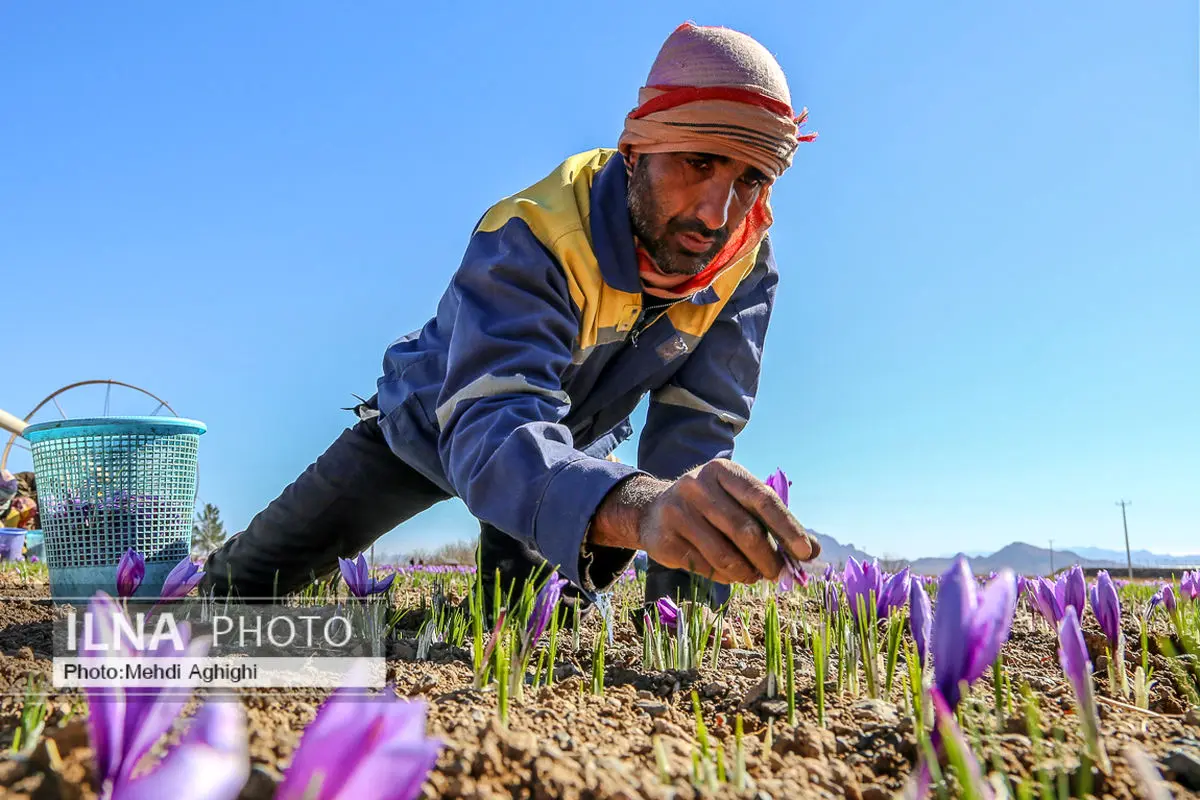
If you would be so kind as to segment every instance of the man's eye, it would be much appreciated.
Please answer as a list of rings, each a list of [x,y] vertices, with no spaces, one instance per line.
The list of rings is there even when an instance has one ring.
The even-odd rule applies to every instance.
[[[703,158],[691,158],[686,162],[695,169],[702,170],[709,168],[711,165],[711,160]]]

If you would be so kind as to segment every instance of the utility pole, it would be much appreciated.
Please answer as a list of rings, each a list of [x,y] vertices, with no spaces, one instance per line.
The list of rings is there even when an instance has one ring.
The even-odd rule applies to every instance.
[[[1053,539],[1049,539],[1050,559],[1050,575],[1053,576],[1054,574],[1054,558],[1053,543]]]
[[[1127,556],[1128,577],[1131,581],[1133,578],[1133,573],[1126,512],[1126,505],[1132,505],[1132,501],[1122,500],[1115,504],[1120,506],[1122,510],[1122,516]]]

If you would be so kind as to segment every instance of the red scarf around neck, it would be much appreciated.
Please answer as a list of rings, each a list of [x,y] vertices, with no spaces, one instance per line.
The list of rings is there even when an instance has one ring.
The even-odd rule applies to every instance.
[[[668,299],[682,299],[708,288],[720,273],[759,243],[772,221],[765,191],[741,224],[707,267],[694,276],[676,276],[661,272],[639,240],[636,245],[639,273],[644,291],[651,296]]]

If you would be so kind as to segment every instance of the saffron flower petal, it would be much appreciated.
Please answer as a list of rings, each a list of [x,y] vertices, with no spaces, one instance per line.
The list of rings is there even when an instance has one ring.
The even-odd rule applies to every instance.
[[[233,800],[240,795],[250,774],[250,766],[245,712],[240,702],[213,702],[202,705],[182,739],[149,774],[139,776],[123,786],[118,797],[122,800],[158,800],[169,797],[178,800],[183,797],[210,800]]]
[[[1165,584],[1161,590],[1161,603],[1165,610],[1170,614],[1175,614],[1177,609],[1177,602],[1174,590],[1170,584]]]
[[[984,588],[980,594],[973,624],[977,647],[973,648],[973,657],[965,677],[969,685],[978,679],[995,661],[1003,644],[1009,639],[1016,603],[1016,590],[1015,577],[1010,569],[1002,569]]]
[[[930,600],[921,582],[915,580],[910,582],[910,623],[911,633],[915,641],[919,662],[923,668],[927,662],[927,650],[932,631],[932,614]]]
[[[116,589],[119,596],[123,598],[130,598],[140,586],[145,576],[145,560],[143,555],[137,552],[131,547],[123,555],[118,564],[116,575]]]
[[[824,592],[824,599],[826,610],[831,618],[835,618],[839,615],[840,605],[839,596],[836,584],[832,582],[826,582]]]
[[[385,578],[381,580],[373,579],[370,574],[370,568],[366,559],[365,553],[360,553],[354,561],[340,557],[338,559],[340,572],[347,586],[348,591],[355,597],[364,598],[368,596],[385,592],[393,583],[396,573],[392,572]]]
[[[198,564],[192,562],[189,556],[181,560],[177,566],[173,568],[164,581],[160,594],[160,599],[167,600],[185,597],[203,579],[204,575]]]
[[[882,583],[882,587],[877,598],[877,618],[884,619],[889,615],[892,610],[902,608],[909,599],[910,571],[907,567],[900,572],[890,576]]]
[[[858,620],[859,597],[867,607],[875,608],[882,593],[882,576],[876,561],[869,563],[860,563],[851,555],[847,560],[844,572],[844,580],[847,600],[850,612],[854,619]]]
[[[1192,601],[1200,599],[1200,569],[1189,572],[1185,571],[1180,579],[1181,597]]]
[[[656,605],[660,623],[670,631],[675,631],[678,622],[680,610],[676,603],[669,597],[661,597],[656,601]]]
[[[1081,621],[1086,607],[1086,581],[1081,567],[1077,563],[1057,579],[1055,587],[1055,597],[1061,610],[1060,617],[1069,606],[1076,609],[1077,615]]]
[[[559,602],[563,588],[568,584],[567,579],[559,577],[557,572],[553,572],[537,595],[532,612],[527,623],[524,648],[527,651],[536,645],[549,623],[553,612]]]
[[[1091,665],[1079,621],[1073,608],[1068,608],[1060,625],[1060,644],[1059,653],[1060,663],[1067,677],[1076,689],[1089,677]]]
[[[368,796],[386,800],[410,800],[416,797],[442,746],[441,740],[426,738],[426,703],[421,700],[400,700],[390,683],[379,697],[366,700],[348,689],[338,689],[323,703],[314,720],[305,731],[276,795],[277,800],[330,800],[343,797]]]
[[[1037,608],[1042,615],[1051,625],[1056,627],[1063,615],[1063,608],[1058,598],[1055,584],[1047,578],[1039,578],[1035,584],[1031,584],[1031,594]]]
[[[1119,597],[1115,586],[1107,570],[1100,570],[1097,579],[1090,591],[1092,609],[1114,653],[1118,645],[1121,632],[1121,615]]]
[[[802,587],[807,585],[808,577],[801,565],[781,543],[775,540],[778,552],[784,563],[784,568],[781,572],[778,581],[778,589],[784,591],[790,591],[797,585]],[[778,495],[785,506],[789,504],[789,488],[791,484],[782,469],[778,469],[764,481]]]
[[[781,468],[777,468],[777,470],[764,481],[769,486],[775,491],[785,505],[789,505],[789,489],[791,482]]]

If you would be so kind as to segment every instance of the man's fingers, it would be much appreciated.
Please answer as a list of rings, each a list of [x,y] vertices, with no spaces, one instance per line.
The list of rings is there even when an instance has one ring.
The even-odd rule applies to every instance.
[[[721,583],[754,583],[761,577],[761,573],[725,535],[705,519],[698,515],[694,522],[683,530],[683,534],[699,553],[716,571],[711,577]]]
[[[759,574],[770,580],[775,580],[784,566],[782,559],[770,543],[763,524],[725,492],[718,489],[707,493],[706,501],[700,508],[710,523],[732,541]]]
[[[779,497],[770,487],[755,478],[742,468],[730,465],[735,468],[714,471],[720,485],[745,509],[756,516],[795,559],[807,561],[814,557],[812,541],[803,527],[788,510]]]

